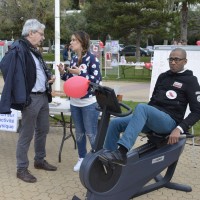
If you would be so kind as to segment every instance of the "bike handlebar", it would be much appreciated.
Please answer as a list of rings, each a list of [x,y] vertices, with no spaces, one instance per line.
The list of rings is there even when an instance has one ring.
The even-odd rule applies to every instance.
[[[194,138],[194,135],[193,135],[189,133],[183,133],[185,134],[181,134],[179,137],[179,139],[190,138]],[[166,136],[166,139],[170,137],[168,136],[170,135]]]
[[[188,133],[186,134],[181,134],[179,138],[181,139],[184,138],[193,138],[195,136],[193,135]]]
[[[121,102],[119,102],[120,107],[122,107],[126,109],[127,111],[128,112],[118,113],[110,111],[109,112],[110,114],[118,117],[124,117],[129,115],[133,112],[132,108],[125,104]]]

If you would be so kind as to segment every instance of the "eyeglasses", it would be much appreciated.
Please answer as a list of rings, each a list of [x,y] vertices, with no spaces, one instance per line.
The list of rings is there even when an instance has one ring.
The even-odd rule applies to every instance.
[[[35,31],[41,35],[39,36],[42,36],[43,38],[44,34],[44,33],[37,31]]]
[[[175,63],[177,63],[181,61],[187,59],[185,58],[176,58],[178,57],[172,58],[173,57],[167,59],[171,64],[174,60]]]

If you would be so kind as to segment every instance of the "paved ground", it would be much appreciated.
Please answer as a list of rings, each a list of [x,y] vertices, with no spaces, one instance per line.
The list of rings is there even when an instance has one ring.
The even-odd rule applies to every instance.
[[[0,131],[0,188],[0,200],[71,200],[75,193],[81,200],[84,200],[86,190],[80,182],[78,173],[73,172],[73,167],[77,160],[77,150],[75,150],[72,138],[66,139],[62,154],[62,162],[58,163],[58,152],[62,135],[62,129],[59,127],[50,127],[50,131],[47,140],[47,159],[49,162],[58,166],[58,170],[55,172],[48,172],[41,170],[37,170],[33,168],[33,159],[34,155],[33,144],[32,142],[29,152],[30,165],[29,170],[37,177],[38,181],[33,184],[24,182],[16,178],[16,166],[15,151],[18,134],[16,133]],[[186,144],[185,148],[181,156],[172,181],[186,184],[192,186],[193,191],[189,193],[167,189],[163,188],[145,195],[133,199],[140,200],[196,200],[200,199],[200,146],[193,146]],[[121,82],[106,82],[102,84],[112,87],[120,85],[120,94],[122,94],[124,99],[138,101],[148,101],[149,84],[145,83],[125,83]],[[142,143],[139,139],[136,144],[137,145]],[[0,86],[0,91],[2,87]]]
[[[123,99],[126,100],[131,100],[135,102],[147,102],[149,98],[149,95],[150,85],[147,81],[147,83],[136,82],[132,82],[114,81],[103,81],[103,85],[113,88],[115,89],[116,94],[120,94],[123,95]]]

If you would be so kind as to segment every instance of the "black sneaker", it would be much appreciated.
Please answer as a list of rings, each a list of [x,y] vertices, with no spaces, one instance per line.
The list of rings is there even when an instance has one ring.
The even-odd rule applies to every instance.
[[[33,176],[28,169],[19,169],[21,170],[17,170],[17,176],[16,174],[17,178],[18,178],[24,181],[29,183],[33,183],[37,181],[36,177]]]
[[[122,154],[118,149],[114,151],[105,151],[100,154],[99,155],[99,160],[103,162],[104,163],[108,163],[115,164],[123,166],[125,166],[127,162],[127,158],[126,154]]]
[[[42,161],[35,161],[34,163],[34,167],[37,169],[42,169],[48,171],[56,171],[57,169],[58,168],[50,164],[45,160]]]

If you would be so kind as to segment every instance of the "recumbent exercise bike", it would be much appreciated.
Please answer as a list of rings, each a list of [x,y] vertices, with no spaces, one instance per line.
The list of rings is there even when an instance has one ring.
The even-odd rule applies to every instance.
[[[148,139],[147,143],[132,150],[127,153],[127,162],[126,166],[122,166],[116,165],[106,166],[99,160],[98,156],[103,150],[103,146],[111,114],[112,116],[126,116],[132,113],[132,109],[126,105],[117,100],[114,90],[108,87],[97,85],[93,83],[90,83],[90,87],[92,87],[96,94],[97,101],[99,105],[99,109],[102,113],[96,138],[94,148],[87,154],[82,163],[79,174],[81,183],[87,190],[85,199],[90,200],[127,200],[163,187],[188,192],[192,191],[191,187],[186,185],[170,182],[173,175],[180,156],[184,148],[186,137],[193,137],[189,134],[185,135],[179,142],[173,145],[167,145],[167,139],[161,135],[157,134],[151,134],[147,135]],[[79,198],[75,195],[72,200],[78,200]],[[122,108],[127,110],[126,112],[122,112]],[[165,170],[164,176],[160,174]]]

